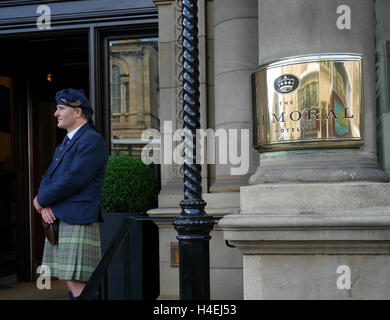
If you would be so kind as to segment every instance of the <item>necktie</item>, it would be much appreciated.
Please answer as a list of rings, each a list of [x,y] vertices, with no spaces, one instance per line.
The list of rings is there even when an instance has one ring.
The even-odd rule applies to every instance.
[[[63,150],[67,144],[68,144],[70,140],[68,136],[69,135],[66,135],[63,141],[62,145],[60,149]]]

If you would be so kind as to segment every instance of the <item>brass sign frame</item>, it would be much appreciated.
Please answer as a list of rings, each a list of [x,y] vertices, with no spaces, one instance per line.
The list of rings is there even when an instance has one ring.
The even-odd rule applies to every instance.
[[[358,147],[364,144],[363,107],[363,83],[362,54],[317,54],[311,55],[291,57],[262,65],[251,75],[252,87],[252,104],[254,144],[254,148],[262,152],[300,149]]]

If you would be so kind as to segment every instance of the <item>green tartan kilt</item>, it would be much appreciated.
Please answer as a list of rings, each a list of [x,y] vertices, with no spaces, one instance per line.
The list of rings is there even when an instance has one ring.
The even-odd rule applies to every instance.
[[[59,235],[58,244],[54,246],[46,239],[42,261],[42,265],[50,267],[51,276],[56,277],[62,280],[73,280],[87,282],[95,269],[101,258],[101,250],[99,224],[95,223],[84,225],[70,225],[60,220],[59,227]]]

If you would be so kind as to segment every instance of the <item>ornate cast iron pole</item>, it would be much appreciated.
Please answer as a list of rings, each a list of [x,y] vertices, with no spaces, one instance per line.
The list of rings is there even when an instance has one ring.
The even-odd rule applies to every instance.
[[[180,204],[182,210],[173,223],[178,234],[179,246],[179,258],[180,300],[210,299],[210,269],[209,248],[210,232],[213,227],[214,219],[206,214],[204,209],[206,202],[202,199],[201,174],[201,165],[196,163],[196,129],[200,128],[199,78],[198,41],[198,11],[197,0],[182,0],[182,31],[183,47],[182,51],[183,63],[183,115],[184,125],[184,198]]]

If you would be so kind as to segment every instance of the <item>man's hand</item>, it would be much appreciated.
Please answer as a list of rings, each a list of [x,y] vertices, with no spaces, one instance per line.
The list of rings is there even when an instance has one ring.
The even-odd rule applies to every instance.
[[[35,197],[33,201],[33,204],[35,208],[38,212],[39,213],[41,214],[42,209],[43,209],[40,205],[37,200],[37,197]]]
[[[41,214],[43,219],[46,223],[53,223],[56,218],[50,207],[48,207],[41,210]]]

